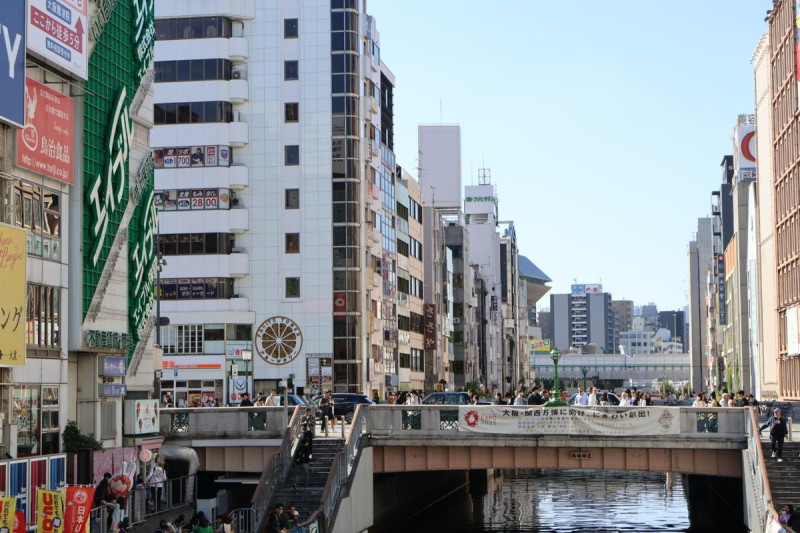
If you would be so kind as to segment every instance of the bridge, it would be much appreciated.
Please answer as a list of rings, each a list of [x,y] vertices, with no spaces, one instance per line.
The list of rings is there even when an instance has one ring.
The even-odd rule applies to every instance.
[[[744,486],[746,523],[767,524],[774,511],[769,494],[752,410],[732,408],[650,407],[543,408],[530,406],[406,406],[378,405],[358,407],[352,425],[338,427],[340,439],[331,442],[335,454],[324,467],[317,486],[305,495],[311,499],[300,513],[325,531],[361,531],[373,525],[373,501],[377,496],[376,480],[408,473],[484,472],[496,469],[580,469],[666,472],[740,480],[728,487]],[[167,445],[193,447],[201,459],[201,468],[232,473],[261,472],[251,508],[237,510],[239,531],[256,531],[274,501],[299,497],[288,489],[295,475],[292,458],[300,433],[300,408],[296,409],[288,422],[281,407],[201,409],[162,409],[161,429]],[[316,435],[322,445],[326,438]]]

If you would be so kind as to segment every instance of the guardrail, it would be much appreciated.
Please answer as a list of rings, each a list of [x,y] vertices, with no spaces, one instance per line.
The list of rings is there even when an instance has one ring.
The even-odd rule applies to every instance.
[[[381,405],[367,409],[368,431],[371,438],[440,439],[462,438],[475,440],[477,445],[490,445],[489,440],[495,437],[491,434],[474,434],[459,431],[458,405],[421,405],[409,406]],[[744,444],[745,421],[748,411],[741,408],[713,408],[667,407],[635,407],[639,410],[656,409],[667,409],[679,418],[680,432],[675,435],[653,436],[641,436],[649,441],[673,441],[677,439],[694,439],[692,445],[703,446],[705,440],[721,440],[741,441],[739,448]],[[611,413],[629,411],[631,407],[596,406],[590,407],[569,406],[569,411],[596,410]],[[537,445],[530,437],[546,437],[545,435],[531,434],[518,435],[498,434],[497,437],[527,439],[529,445]],[[527,410],[527,406],[480,406],[473,406],[479,413],[482,409],[502,407],[511,410]],[[574,438],[589,438],[608,437],[608,435],[592,435],[580,434]],[[398,445],[405,445],[408,443],[397,441]],[[709,447],[717,444],[713,442],[708,442]],[[715,436],[719,439],[709,439]],[[622,432],[617,436],[626,434]]]
[[[155,515],[191,504],[196,501],[196,475],[190,475],[166,480],[160,492],[154,487],[145,487],[131,490],[122,503],[125,517],[132,524],[142,523],[150,517]],[[90,513],[93,533],[108,533],[110,511],[107,506],[102,505],[93,509]]]
[[[184,440],[196,438],[207,439],[234,438],[282,438],[286,424],[286,417],[283,407],[230,407],[208,408],[161,408],[160,413],[160,434],[168,439]]]
[[[759,527],[758,531],[771,531],[766,527],[771,523],[776,523],[779,527],[778,514],[774,507],[766,469],[763,459],[763,454],[757,418],[754,408],[748,408],[749,414],[749,422],[746,426],[745,432],[748,440],[748,446],[745,452],[746,462],[746,470],[743,474],[745,479],[749,479],[753,486],[753,497],[758,511]]]
[[[276,487],[286,478],[292,463],[294,447],[302,431],[301,419],[306,406],[296,406],[293,414],[283,434],[283,439],[279,451],[274,454],[263,470],[254,495],[251,501],[255,510],[255,528],[251,531],[259,531],[264,520],[270,511],[269,504]]]
[[[348,435],[345,442],[345,449],[335,456],[321,499],[322,518],[325,523],[324,531],[332,531],[343,490],[351,481],[353,472],[357,464],[361,450],[362,438],[367,434],[369,409],[360,404],[356,408]],[[315,512],[310,520],[312,522],[317,512]]]

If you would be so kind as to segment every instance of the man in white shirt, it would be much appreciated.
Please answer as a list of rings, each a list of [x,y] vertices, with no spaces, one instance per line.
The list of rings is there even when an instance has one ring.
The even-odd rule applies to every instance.
[[[585,406],[589,406],[589,396],[585,392],[583,388],[579,388],[574,404],[574,405]]]
[[[589,396],[589,401],[588,405],[593,406],[597,406],[598,404],[597,392],[597,388],[592,386],[591,393]]]

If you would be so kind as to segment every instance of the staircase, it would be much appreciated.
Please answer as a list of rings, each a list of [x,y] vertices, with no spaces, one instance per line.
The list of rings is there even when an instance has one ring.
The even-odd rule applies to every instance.
[[[301,466],[293,463],[288,474],[286,481],[277,487],[268,508],[271,511],[277,503],[283,503],[285,513],[289,505],[294,505],[299,513],[300,522],[307,520],[320,506],[322,496],[335,456],[344,449],[345,440],[337,438],[327,438],[316,436],[313,441],[312,456],[309,465],[309,480],[308,487],[305,487],[305,476]]]
[[[800,476],[800,442],[792,441],[784,441],[782,463],[778,463],[776,459],[771,458],[771,450],[769,440],[762,439],[762,447],[772,498],[773,506],[778,509],[787,504],[791,504],[796,508],[800,508],[800,484],[798,484],[798,476]]]

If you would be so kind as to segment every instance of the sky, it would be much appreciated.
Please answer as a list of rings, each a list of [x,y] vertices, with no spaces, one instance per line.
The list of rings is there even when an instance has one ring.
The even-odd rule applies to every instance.
[[[711,191],[720,187],[722,156],[732,152],[732,133],[738,114],[754,112],[752,55],[768,24],[764,20],[771,0],[608,0],[506,0],[495,2],[468,0],[368,0],[367,11],[376,18],[382,59],[396,77],[394,117],[396,162],[416,174],[418,124],[459,124],[461,128],[463,185],[477,183],[478,168],[489,168],[499,196],[500,220],[514,220],[521,255],[527,256],[553,280],[551,293],[568,292],[571,283],[599,283],[617,299],[633,299],[636,305],[655,302],[661,310],[683,308],[688,298],[688,244],[696,232],[698,217],[710,216]],[[549,307],[546,297],[538,306]]]

